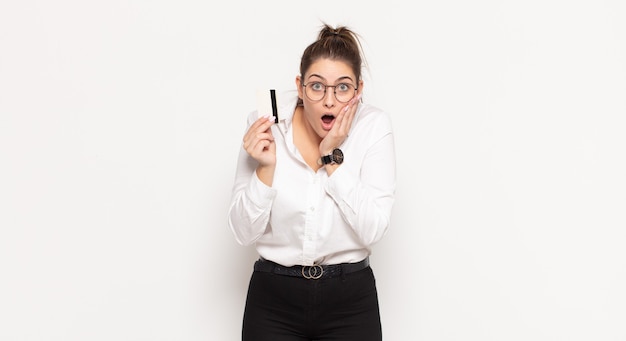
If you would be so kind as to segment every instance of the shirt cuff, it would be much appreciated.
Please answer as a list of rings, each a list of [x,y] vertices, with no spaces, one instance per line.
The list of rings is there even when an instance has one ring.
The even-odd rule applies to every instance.
[[[347,206],[348,202],[347,199],[357,185],[357,181],[356,177],[350,175],[350,172],[344,167],[346,166],[342,166],[337,168],[329,178],[326,184],[326,190],[328,194],[336,200],[334,201],[345,203]]]
[[[268,186],[261,181],[258,177],[255,170],[252,176],[249,185],[246,190],[246,195],[253,203],[259,207],[270,207],[273,201],[276,196],[277,192],[274,188]]]

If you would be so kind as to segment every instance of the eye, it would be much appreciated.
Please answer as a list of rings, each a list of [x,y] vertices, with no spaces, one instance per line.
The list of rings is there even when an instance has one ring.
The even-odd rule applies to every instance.
[[[318,82],[314,82],[309,85],[312,90],[317,91],[322,91],[326,88],[325,87],[322,83]]]
[[[345,83],[341,83],[337,85],[336,89],[341,92],[347,92],[351,90],[352,88],[353,87],[349,84]]]

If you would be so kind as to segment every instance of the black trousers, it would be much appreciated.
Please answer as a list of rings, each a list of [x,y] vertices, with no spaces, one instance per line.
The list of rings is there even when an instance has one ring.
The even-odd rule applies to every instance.
[[[250,280],[243,321],[242,341],[311,341],[315,340],[360,341],[382,341],[382,335],[377,292],[375,280],[371,267],[359,271],[342,275],[338,277],[318,280],[287,276],[266,272],[254,271]]]

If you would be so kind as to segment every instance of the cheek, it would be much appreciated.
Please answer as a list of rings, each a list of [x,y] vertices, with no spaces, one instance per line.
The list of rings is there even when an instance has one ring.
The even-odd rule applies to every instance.
[[[305,97],[303,100],[304,114],[304,118],[305,116],[307,120],[312,121],[316,120],[317,119],[317,115],[316,114],[320,109],[316,107],[320,104],[313,102],[312,102]]]
[[[314,126],[317,121],[317,120],[312,113],[313,113],[312,109],[305,103],[304,105],[303,116],[306,122],[307,121],[310,125]]]

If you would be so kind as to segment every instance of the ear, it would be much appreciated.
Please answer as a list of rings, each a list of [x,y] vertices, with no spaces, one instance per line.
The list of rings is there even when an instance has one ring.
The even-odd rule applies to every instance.
[[[303,92],[302,81],[301,76],[296,76],[295,83],[296,81],[296,86],[298,93],[298,97],[301,99],[303,99],[304,94]]]
[[[358,84],[357,96],[358,95],[363,93],[363,88],[364,84],[363,80],[360,80]]]

